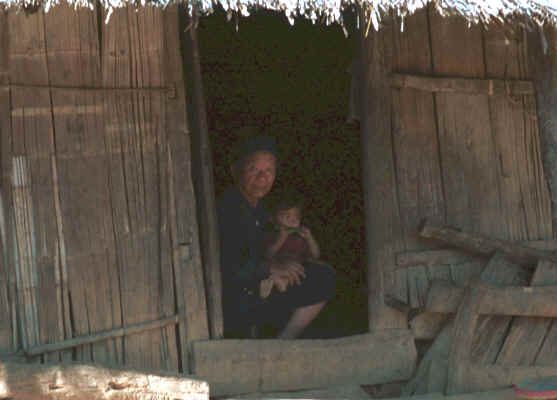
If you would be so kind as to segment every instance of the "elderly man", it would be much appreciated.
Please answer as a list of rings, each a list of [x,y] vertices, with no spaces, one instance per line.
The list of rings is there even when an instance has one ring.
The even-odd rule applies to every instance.
[[[312,265],[310,269],[294,261],[279,263],[264,260],[263,238],[264,228],[268,222],[268,215],[261,201],[270,191],[273,185],[277,171],[277,152],[274,140],[268,137],[258,136],[245,142],[238,153],[231,167],[235,185],[227,190],[217,202],[217,213],[219,228],[223,296],[224,328],[226,337],[246,337],[251,326],[263,322],[281,324],[279,338],[290,339],[298,337],[334,295],[335,289],[335,271],[326,266]],[[274,291],[264,300],[258,296],[260,283],[270,276],[285,278],[289,284],[284,292]],[[285,315],[286,324],[280,322]]]

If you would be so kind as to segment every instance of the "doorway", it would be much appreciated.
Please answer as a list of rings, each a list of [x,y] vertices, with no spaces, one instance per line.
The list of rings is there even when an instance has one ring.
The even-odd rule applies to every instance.
[[[355,28],[347,38],[339,25],[327,26],[300,19],[292,26],[282,14],[266,10],[253,11],[249,17],[228,22],[224,10],[218,10],[211,15],[201,18],[198,33],[208,126],[214,161],[215,193],[217,197],[233,182],[229,172],[230,151],[240,139],[262,133],[276,138],[281,156],[281,163],[274,190],[288,186],[303,194],[306,207],[304,222],[312,231],[320,245],[323,257],[337,269],[337,296],[304,333],[304,338],[330,338],[368,332],[363,198],[359,125],[347,122],[351,78],[347,71],[355,53],[356,41]]]

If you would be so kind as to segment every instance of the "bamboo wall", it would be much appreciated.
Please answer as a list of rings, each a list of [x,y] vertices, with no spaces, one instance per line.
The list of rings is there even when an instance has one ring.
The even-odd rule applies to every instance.
[[[165,319],[157,328],[43,355],[44,360],[78,360],[124,364],[134,367],[173,370],[188,370],[188,341],[208,337],[206,309],[190,163],[190,153],[177,8],[117,9],[106,24],[103,12],[60,5],[47,12],[29,14],[12,10],[0,14],[0,122],[2,177],[0,213],[1,253],[0,264],[0,353],[22,348],[29,352],[47,344]]]
[[[370,313],[370,328],[405,327],[407,322],[404,315],[384,305],[384,297],[390,295],[414,307],[422,307],[432,278],[443,278],[465,285],[482,270],[486,260],[440,265],[418,265],[400,268],[396,258],[407,252],[439,248],[439,243],[424,240],[418,236],[418,225],[423,218],[432,217],[441,223],[500,239],[519,240],[550,239],[552,235],[550,198],[543,170],[534,90],[527,94],[518,94],[505,90],[499,94],[486,90],[473,92],[443,91],[433,86],[439,77],[470,78],[489,85],[489,80],[530,80],[528,40],[524,31],[517,26],[490,25],[487,29],[479,25],[470,25],[460,17],[442,17],[431,9],[423,9],[404,21],[403,32],[399,21],[386,17],[379,32],[371,30],[362,47],[362,63],[365,77],[361,115],[363,149],[366,162],[364,179],[366,190],[369,263]],[[392,73],[419,75],[434,78],[428,91],[392,84]]]

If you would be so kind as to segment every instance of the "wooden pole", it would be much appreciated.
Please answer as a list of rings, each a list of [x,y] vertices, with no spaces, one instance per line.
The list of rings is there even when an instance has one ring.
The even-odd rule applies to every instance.
[[[30,348],[25,351],[28,356],[34,356],[43,354],[49,352],[57,351],[65,349],[93,343],[114,338],[136,334],[155,329],[178,324],[178,316],[176,315],[170,317],[150,322],[136,324],[125,327],[118,328],[96,333],[91,335],[77,337],[67,340],[55,343],[36,346]]]
[[[507,257],[511,261],[521,264],[533,265],[538,263],[539,260],[549,260],[557,263],[557,255],[553,252],[535,249],[524,246],[518,243],[513,243],[505,240],[493,239],[474,233],[463,232],[453,227],[439,225],[425,218],[419,230],[421,236],[427,238],[434,238],[471,251],[476,253],[490,255],[498,251]]]
[[[394,285],[395,277],[395,251],[401,247],[401,225],[398,208],[392,205],[398,204],[393,155],[391,116],[392,97],[388,76],[392,69],[392,19],[388,16],[384,19],[380,30],[376,31],[372,28],[366,33],[367,19],[361,11],[360,21],[362,21],[360,65],[362,87],[361,92],[361,120],[362,168],[365,210],[367,268],[369,330],[387,328],[407,328],[407,321],[404,315],[385,305],[384,297]]]
[[[222,287],[220,269],[220,253],[216,214],[212,154],[207,124],[207,119],[201,70],[197,29],[198,17],[197,10],[194,8],[190,26],[185,35],[186,49],[185,66],[188,91],[188,115],[191,129],[193,181],[195,186],[197,198],[197,212],[199,223],[201,255],[202,255],[210,334],[212,339],[223,338],[223,316],[221,295]]]
[[[553,233],[553,237],[557,237],[557,115],[555,111],[557,107],[557,31],[555,27],[546,26],[530,33],[528,42],[529,54],[529,64],[536,89],[537,115],[542,145],[542,159],[544,167],[544,173],[550,190]]]

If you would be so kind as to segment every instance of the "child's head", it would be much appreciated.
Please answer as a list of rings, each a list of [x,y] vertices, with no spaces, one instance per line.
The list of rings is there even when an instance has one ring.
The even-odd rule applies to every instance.
[[[273,217],[275,223],[289,228],[299,228],[301,223],[303,206],[299,196],[292,194],[279,196],[275,201]]]

